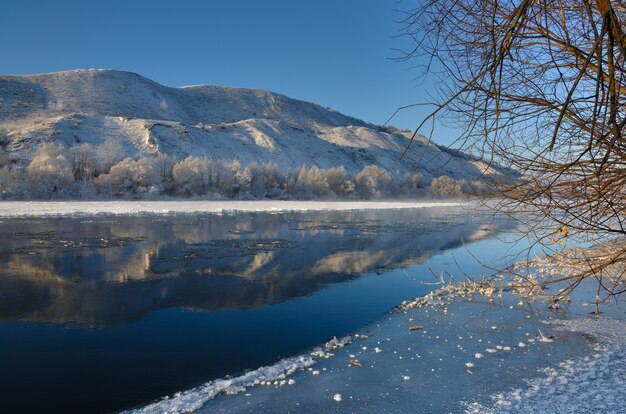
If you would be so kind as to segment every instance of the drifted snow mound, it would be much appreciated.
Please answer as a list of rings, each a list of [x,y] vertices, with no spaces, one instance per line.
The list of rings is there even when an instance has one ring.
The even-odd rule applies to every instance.
[[[17,162],[27,162],[42,142],[59,142],[69,146],[79,143],[98,145],[108,139],[117,140],[130,156],[162,153],[181,159],[190,155],[230,161],[236,159],[245,165],[252,162],[275,163],[284,171],[304,165],[315,165],[321,168],[344,166],[349,172],[356,173],[366,166],[375,164],[394,174],[415,173],[417,166],[427,181],[441,175],[470,181],[482,174],[501,174],[508,171],[500,167],[486,164],[458,152],[448,151],[418,136],[403,159],[401,155],[410,140],[408,134],[370,124],[327,108],[267,91],[213,86],[166,87],[134,73],[110,70],[77,70],[56,73],[22,76],[0,76],[0,149]]]

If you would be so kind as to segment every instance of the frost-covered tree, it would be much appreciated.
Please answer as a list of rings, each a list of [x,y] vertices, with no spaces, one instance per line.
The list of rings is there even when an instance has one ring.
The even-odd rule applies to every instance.
[[[351,198],[355,192],[355,185],[352,177],[347,172],[344,166],[329,168],[326,172],[326,181],[327,181],[329,190],[333,192],[339,198]]]
[[[329,193],[329,188],[325,171],[314,165],[309,168],[303,166],[300,170],[298,176],[298,182],[303,184],[303,187],[306,188],[306,192],[310,192],[317,197],[324,197]]]
[[[289,172],[286,189],[287,193],[291,196],[298,199],[311,199],[317,197],[323,197],[327,195],[329,191],[324,171],[315,166],[309,168],[303,165],[298,170]]]
[[[447,176],[443,175],[434,179],[431,184],[431,191],[435,194],[444,197],[459,197],[463,195],[463,187],[464,181],[460,180],[460,181],[455,180]]]
[[[186,195],[203,195],[210,191],[212,184],[212,170],[211,161],[207,159],[190,156],[175,164],[173,168],[173,176],[175,189],[176,193]]]
[[[28,195],[37,198],[56,198],[66,196],[72,193],[73,189],[73,177],[71,164],[66,157],[67,149],[61,145],[57,144],[43,144],[37,150],[34,156],[26,169],[26,185]]]
[[[137,160],[127,158],[111,167],[109,173],[100,175],[97,180],[97,186],[102,193],[120,196],[147,195],[155,195],[162,191],[160,187],[161,181],[160,177],[155,167],[154,160],[148,157],[143,157]]]
[[[397,193],[397,184],[389,172],[377,166],[371,165],[365,167],[356,175],[355,180],[356,190],[360,197],[367,199],[378,199],[378,198],[395,196]]]
[[[263,164],[263,172],[265,192],[265,196],[271,198],[275,198],[280,196],[285,187],[286,182],[286,178],[280,171],[278,167],[275,163]]]
[[[418,172],[413,174],[405,173],[402,177],[400,182],[400,186],[402,190],[405,194],[413,194],[417,193],[420,189],[424,187],[424,178],[422,174]]]
[[[154,158],[153,161],[154,168],[158,182],[158,187],[165,193],[170,194],[174,192],[174,185],[173,168],[176,163],[176,159],[170,156],[164,154],[160,154]]]
[[[273,163],[265,164],[251,163],[247,168],[249,180],[248,192],[255,197],[261,197],[275,198],[280,197],[285,187],[286,178],[279,170],[277,165]]]
[[[213,163],[212,168],[212,173],[214,177],[215,188],[212,190],[221,195],[231,198],[237,194],[238,190],[238,185],[236,175],[236,171],[230,168],[232,166],[226,164],[220,160]]]
[[[85,181],[90,180],[95,176],[97,169],[97,163],[96,154],[92,146],[86,143],[81,144],[70,147],[68,151],[68,158],[73,177],[75,181]]]
[[[251,189],[252,177],[250,169],[250,166],[244,168],[238,160],[235,160],[231,162],[230,168],[233,172],[235,176],[236,182],[237,194],[241,196],[245,197],[250,194]]]
[[[5,165],[0,168],[0,199],[5,199],[20,198],[24,196],[24,192],[27,190],[24,186],[24,174],[23,170],[11,165]]]
[[[247,176],[249,179],[249,184],[247,190],[253,197],[260,198],[265,197],[266,193],[265,180],[263,166],[257,163],[251,163],[246,168],[248,173]]]
[[[96,155],[98,166],[98,173],[108,173],[111,167],[121,161],[125,158],[124,153],[123,147],[115,140],[111,139],[107,139],[105,142],[98,146],[97,150]]]

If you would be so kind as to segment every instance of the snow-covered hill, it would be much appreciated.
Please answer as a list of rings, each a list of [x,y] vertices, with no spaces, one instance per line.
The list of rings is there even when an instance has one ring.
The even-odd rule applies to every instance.
[[[376,126],[318,105],[262,90],[212,86],[166,87],[134,73],[110,70],[75,70],[64,72],[23,76],[0,76],[0,150],[17,162],[27,162],[41,143],[56,142],[69,146],[79,143],[88,143],[96,146],[108,139],[117,140],[130,156],[162,153],[181,159],[189,155],[226,160],[238,160],[244,165],[254,161],[262,163],[274,162],[283,170],[304,165],[326,168],[343,166],[352,174],[373,163],[397,176],[419,170],[427,181],[439,175],[447,175],[456,179],[472,180],[486,171],[495,171],[485,164],[460,154],[448,152],[419,135],[402,160],[401,155],[408,143],[408,135],[390,129]]]

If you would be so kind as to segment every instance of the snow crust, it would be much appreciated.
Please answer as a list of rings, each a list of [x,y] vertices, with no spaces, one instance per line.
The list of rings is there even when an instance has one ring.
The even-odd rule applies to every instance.
[[[155,414],[166,413],[170,414],[194,412],[201,408],[209,401],[221,394],[234,395],[246,391],[247,387],[266,385],[278,387],[292,386],[296,383],[293,378],[287,378],[297,372],[313,366],[316,362],[313,357],[318,352],[325,352],[331,356],[335,355],[329,352],[340,349],[356,340],[368,337],[365,337],[357,334],[353,336],[348,335],[339,339],[335,337],[326,343],[324,347],[316,348],[311,354],[312,356],[302,355],[284,359],[273,365],[259,368],[234,378],[228,378],[215,380],[193,389],[166,397],[162,400],[141,408],[124,412],[126,414]]]
[[[153,214],[177,214],[206,213],[219,214],[241,212],[287,212],[310,211],[339,211],[362,210],[430,208],[468,205],[468,202],[411,202],[389,201],[366,202],[300,201],[188,201],[51,201],[47,202],[35,201],[26,202],[22,201],[0,201],[0,218],[25,217],[85,215],[130,215]]]
[[[593,412],[614,413],[622,412],[626,404],[626,395],[622,392],[626,375],[626,321],[607,318],[585,318],[569,320],[546,321],[547,324],[552,325],[558,330],[581,333],[592,336],[597,342],[593,349],[593,354],[574,359],[567,359],[556,366],[540,369],[538,377],[526,380],[527,386],[491,395],[492,405],[474,403],[466,405],[466,413],[522,413],[541,412],[564,413],[589,413]]]
[[[199,387],[183,392],[177,393],[171,397],[166,397],[162,400],[142,408],[124,412],[129,414],[190,413],[199,409],[208,401],[214,398],[221,393],[231,395],[245,391],[247,386],[264,385],[268,382],[277,385],[294,385],[292,381],[286,381],[286,377],[298,371],[314,365],[314,359],[305,355],[282,360],[275,365],[263,367],[231,379],[220,379],[209,382]]]

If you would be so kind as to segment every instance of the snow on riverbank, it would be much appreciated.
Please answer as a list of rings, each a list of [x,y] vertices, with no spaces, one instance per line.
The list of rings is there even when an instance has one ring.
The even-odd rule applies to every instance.
[[[466,412],[479,414],[500,413],[533,413],[537,412],[568,413],[615,413],[622,412],[626,406],[626,394],[622,393],[626,376],[626,321],[607,318],[583,318],[564,321],[551,321],[550,324],[556,326],[558,330],[581,333],[590,336],[596,342],[591,355],[586,355],[564,361],[553,367],[544,368],[539,371],[540,377],[527,380],[527,386],[491,395],[492,403],[485,405],[478,403],[468,404]]]
[[[224,213],[247,212],[286,212],[309,211],[339,211],[362,210],[426,208],[469,205],[468,202],[442,201],[295,201],[270,200],[250,201],[198,201],[180,200],[178,201],[4,201],[0,202],[0,217],[27,217],[50,216],[87,215],[129,215],[152,214]]]
[[[353,337],[349,336],[338,339],[334,338],[326,343],[324,347],[317,348],[311,352],[311,356],[305,355],[284,359],[273,365],[259,368],[234,378],[219,379],[187,391],[178,393],[171,397],[167,397],[142,408],[125,412],[129,414],[190,413],[199,409],[206,403],[220,394],[233,395],[246,391],[247,387],[260,386],[272,386],[276,387],[291,386],[295,385],[295,380],[288,378],[296,372],[301,371],[314,365],[315,361],[312,356],[327,358],[334,356],[331,351],[342,348],[353,341],[361,338],[358,334]]]
[[[293,380],[286,381],[286,377],[297,371],[308,367],[314,364],[313,358],[303,356],[285,359],[272,366],[262,367],[238,377],[230,379],[220,379],[207,383],[200,387],[176,394],[172,398],[167,397],[162,400],[149,405],[143,408],[126,412],[130,414],[188,413],[194,412],[199,409],[208,401],[214,398],[221,393],[230,395],[245,391],[247,387],[269,383],[279,386],[288,385],[293,385]]]
[[[619,412],[626,404],[626,397],[621,391],[626,368],[620,368],[626,360],[626,322],[622,318],[589,316],[587,302],[595,295],[593,283],[582,284],[566,309],[548,309],[548,303],[540,299],[525,301],[509,292],[489,298],[482,296],[453,297],[438,291],[418,301],[408,303],[360,331],[359,342],[343,343],[331,351],[321,348],[296,358],[306,358],[310,363],[272,381],[248,381],[244,387],[224,388],[219,392],[210,387],[188,391],[146,408],[144,412],[161,412],[163,408],[178,407],[171,412],[227,413],[320,412],[417,412],[515,413],[536,412]],[[613,315],[623,315],[623,305],[619,311],[606,311]]]

